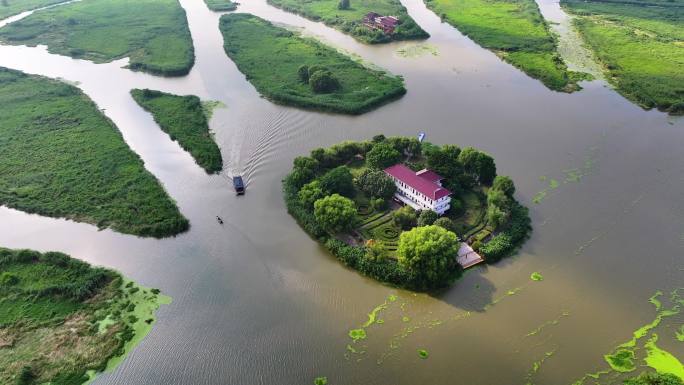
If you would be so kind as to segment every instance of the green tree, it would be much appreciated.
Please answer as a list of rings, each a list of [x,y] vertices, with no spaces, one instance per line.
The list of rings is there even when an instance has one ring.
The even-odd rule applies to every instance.
[[[366,244],[366,252],[364,257],[369,260],[376,262],[385,259],[387,255],[386,250],[384,246],[381,242],[374,240],[369,240]]]
[[[510,177],[506,176],[499,176],[501,175],[495,177],[492,185],[492,189],[498,190],[503,192],[506,196],[511,197],[515,194],[515,187],[514,183]]]
[[[312,89],[315,93],[329,93],[334,91],[340,88],[339,82],[334,76],[331,72],[324,70],[320,70],[313,73],[309,72],[309,84]]]
[[[439,217],[439,215],[435,212],[431,210],[421,210],[420,213],[418,217],[417,224],[419,226],[428,226],[434,224],[434,223]]]
[[[341,10],[346,10],[350,9],[350,0],[340,0],[338,4],[338,9]]]
[[[346,231],[352,229],[356,224],[357,218],[356,216],[357,210],[353,201],[338,194],[334,194],[318,200],[314,202],[314,215],[318,223],[325,229],[329,231],[336,232]]]
[[[299,199],[302,204],[310,209],[314,204],[314,202],[326,196],[328,194],[322,188],[319,181],[315,180],[301,187],[298,195]]]
[[[396,186],[393,180],[383,171],[367,169],[356,179],[356,184],[361,191],[372,197],[377,198],[388,199],[392,197],[396,191]]]
[[[454,222],[450,219],[446,217],[441,217],[436,220],[435,219],[434,225],[441,227],[445,229],[454,233],[456,233],[456,226]]]
[[[652,372],[645,372],[640,375],[636,377],[631,378],[624,381],[624,385],[683,385],[684,383],[680,378],[672,374]]]
[[[293,186],[298,189],[307,183],[314,179],[315,176],[313,172],[307,169],[302,169],[296,168],[287,176],[287,183]]]
[[[395,224],[402,229],[408,229],[415,226],[417,221],[417,216],[415,211],[411,206],[406,205],[396,210],[392,214],[392,218]]]
[[[319,162],[311,157],[301,156],[295,158],[293,162],[295,168],[302,169],[306,169],[311,171],[315,174],[319,169]]]
[[[476,179],[479,183],[490,186],[496,174],[496,166],[492,157],[485,153],[471,147],[467,147],[461,151],[458,158],[459,162],[463,165],[464,171]]]
[[[390,144],[386,142],[381,142],[375,144],[370,151],[366,154],[366,162],[369,167],[376,169],[383,169],[396,164],[401,160],[401,154]]]
[[[339,166],[324,174],[320,179],[320,185],[323,190],[339,194],[350,197],[354,195],[354,185],[353,176],[347,166]]]
[[[387,139],[388,143],[390,143],[396,150],[405,155],[413,157],[421,154],[421,143],[415,137],[411,137],[395,136]]]
[[[309,66],[307,65],[302,65],[298,67],[298,76],[301,82],[306,83],[310,82],[309,81]]]
[[[451,276],[451,272],[455,262],[459,247],[459,241],[455,234],[435,225],[423,227],[417,227],[401,234],[397,251],[398,263],[414,275],[418,284],[427,287],[437,287],[446,284]]]

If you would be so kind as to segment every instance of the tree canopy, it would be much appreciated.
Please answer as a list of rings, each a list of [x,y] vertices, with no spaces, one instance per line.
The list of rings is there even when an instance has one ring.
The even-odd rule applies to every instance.
[[[417,225],[420,226],[426,226],[434,224],[434,223],[439,217],[439,215],[435,212],[431,210],[421,210],[419,216],[418,215]]]
[[[298,196],[300,200],[306,207],[311,208],[317,200],[323,198],[328,194],[323,189],[319,181],[315,180],[305,185],[298,191]]]
[[[356,216],[357,210],[353,201],[338,194],[334,194],[318,200],[314,202],[314,215],[318,223],[324,228],[329,231],[338,232],[352,229],[355,226],[357,217]]]
[[[391,213],[394,223],[402,229],[407,229],[412,227],[416,225],[417,219],[417,215],[414,209],[407,205]]]
[[[339,166],[334,168],[323,175],[320,179],[321,188],[327,191],[340,194],[346,196],[353,196],[354,192],[354,185],[353,176],[347,166]]]
[[[480,183],[487,185],[491,185],[496,175],[496,166],[494,160],[490,155],[471,147],[467,147],[461,151],[458,157],[459,162],[463,165],[464,171],[476,179]]]
[[[624,383],[626,385],[683,385],[684,383],[680,378],[672,374],[659,373],[655,372],[644,372],[638,376],[625,380]]]
[[[390,199],[396,191],[396,186],[394,182],[384,171],[367,169],[356,179],[356,183],[359,189],[368,195],[374,198]]]
[[[401,234],[397,251],[398,263],[415,275],[418,283],[426,287],[437,287],[446,284],[450,276],[451,268],[455,262],[459,247],[459,242],[456,235],[438,226],[432,225],[423,227],[416,227]]]
[[[366,162],[369,167],[382,170],[397,163],[401,160],[401,154],[390,144],[386,142],[381,142],[375,144],[371,150],[366,155]]]

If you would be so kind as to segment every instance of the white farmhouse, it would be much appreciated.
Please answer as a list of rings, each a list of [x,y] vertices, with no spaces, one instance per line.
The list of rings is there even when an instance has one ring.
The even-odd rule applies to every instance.
[[[399,163],[384,170],[384,172],[392,178],[396,184],[397,190],[395,197],[401,201],[417,210],[431,210],[442,216],[450,207],[451,192],[442,186],[441,182],[444,178],[432,171],[425,169],[415,172],[403,164]]]

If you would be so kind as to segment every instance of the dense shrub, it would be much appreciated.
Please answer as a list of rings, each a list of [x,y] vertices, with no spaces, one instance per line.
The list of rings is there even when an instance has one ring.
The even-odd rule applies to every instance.
[[[392,213],[392,218],[395,224],[400,228],[406,230],[416,226],[417,220],[417,215],[415,210],[411,206],[406,205],[397,210]]]
[[[333,92],[340,88],[340,83],[338,79],[329,71],[324,70],[320,70],[310,74],[309,79],[309,84],[312,90],[316,93],[328,93]]]
[[[488,263],[498,262],[501,258],[511,255],[519,245],[526,240],[531,230],[530,219],[528,213],[528,209],[516,202],[511,205],[510,217],[507,225],[500,233],[496,235],[480,248],[479,250]]]
[[[351,230],[357,224],[357,210],[353,201],[338,194],[334,194],[314,201],[314,215],[317,222],[324,228],[329,231],[338,232]]]
[[[386,142],[381,142],[374,145],[372,149],[366,154],[366,161],[368,166],[372,168],[381,170],[398,163],[401,159],[401,154],[390,144]]]
[[[325,173],[320,179],[320,185],[323,190],[346,196],[353,196],[354,192],[354,185],[353,176],[347,166],[339,166]]]
[[[434,223],[439,217],[439,215],[435,212],[431,210],[421,210],[417,220],[417,225],[420,226],[428,226],[434,224]]]

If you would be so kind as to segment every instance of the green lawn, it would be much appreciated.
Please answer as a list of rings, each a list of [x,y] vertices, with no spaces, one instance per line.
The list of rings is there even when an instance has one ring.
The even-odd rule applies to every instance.
[[[95,104],[76,87],[54,80],[25,74],[0,67],[0,172],[0,204],[20,210],[52,217],[65,217],[76,221],[90,223],[102,228],[110,227],[116,231],[143,236],[161,237],[175,235],[188,229],[188,221],[181,214],[175,204],[152,174],[145,169],[142,161],[126,144],[116,126],[102,114]]]
[[[0,0],[0,19],[4,19],[11,16],[27,11],[63,2],[66,0]]]
[[[429,36],[408,14],[406,9],[399,0],[350,0],[350,8],[345,10],[338,9],[339,0],[268,0],[269,4],[303,16],[314,21],[321,21],[327,25],[342,31],[365,43],[384,43],[397,40],[411,40],[428,38]],[[363,26],[362,21],[364,16],[371,11],[382,15],[398,17],[401,24],[395,31],[393,35],[386,35]]]
[[[603,64],[609,80],[622,95],[646,108],[656,108],[674,114],[684,114],[684,1],[656,2],[658,6],[645,6],[641,3],[612,1],[608,2],[591,2],[563,0],[562,4],[565,9],[578,16],[575,23],[586,42]]]
[[[495,52],[505,60],[534,78],[538,79],[550,89],[558,91],[572,92],[578,89],[577,81],[582,77],[568,70],[556,50],[556,41],[540,12],[534,0],[425,0],[426,4],[445,21],[451,24],[478,44]]]
[[[363,113],[389,101],[400,97],[406,92],[401,79],[382,72],[367,68],[335,50],[312,39],[303,38],[285,29],[277,27],[258,17],[246,14],[229,14],[221,17],[220,26],[224,39],[224,47],[227,54],[261,94],[275,102],[303,108],[353,114]],[[326,67],[338,80],[341,88],[329,93],[315,93],[309,84],[299,79],[298,72],[301,65]]]
[[[187,74],[194,64],[194,49],[184,10],[176,0],[86,0],[36,12],[30,16],[0,29],[0,40],[10,44],[31,45],[46,44],[50,52],[78,58],[83,58],[97,62],[107,62],[125,57],[130,57],[129,67],[134,70],[138,70],[166,76],[178,76]]]
[[[157,91],[134,89],[131,93],[136,102],[152,114],[155,120],[160,126],[173,140],[178,141],[182,148],[189,152],[200,166],[208,173],[216,173],[222,171],[223,163],[221,153],[210,132],[206,115],[202,104],[199,98],[193,95],[179,96]]]
[[[219,12],[228,11],[232,11],[237,9],[237,4],[229,0],[204,0],[208,8],[213,11]]]
[[[118,273],[100,268],[94,268],[85,263],[60,253],[50,252],[43,254],[28,250],[11,250],[0,248],[0,343],[0,384],[39,384],[80,385],[88,379],[87,370],[102,371],[111,359],[125,353],[127,347],[148,332],[154,321],[154,311],[164,299],[158,295],[158,291],[140,287],[132,283],[126,283]],[[16,379],[22,375],[32,380],[22,382]]]

